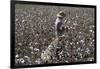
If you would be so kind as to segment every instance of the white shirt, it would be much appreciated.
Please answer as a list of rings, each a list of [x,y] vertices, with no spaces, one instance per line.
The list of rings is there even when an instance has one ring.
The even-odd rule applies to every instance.
[[[55,23],[56,27],[58,23],[63,21],[61,20],[63,19],[57,18]]]

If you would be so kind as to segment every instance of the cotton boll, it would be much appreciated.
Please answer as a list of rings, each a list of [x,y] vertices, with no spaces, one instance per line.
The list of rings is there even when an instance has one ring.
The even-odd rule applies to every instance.
[[[93,32],[93,30],[89,30],[89,32]]]
[[[78,45],[79,43],[80,42],[75,43]]]
[[[22,20],[22,23],[26,22],[24,21],[26,20]]]
[[[42,63],[41,59],[37,59],[35,62],[35,63],[40,64]]]
[[[15,59],[15,63],[18,64],[20,60],[21,59]]]
[[[22,46],[22,43],[18,43],[19,46]]]
[[[90,54],[90,52],[89,47],[88,49],[87,47],[85,52],[89,54]]]
[[[74,44],[72,43],[71,41],[70,45]]]
[[[87,61],[93,61],[95,59],[91,57],[92,58],[88,58]]]
[[[18,53],[15,57],[15,58],[19,58],[19,57]]]
[[[34,54],[33,50],[31,53],[32,54]]]
[[[19,61],[20,63],[24,64],[24,62],[25,62],[23,58],[20,58]]]
[[[84,40],[80,40],[81,43],[84,43]]]
[[[36,42],[35,41],[35,45],[38,45],[40,43]]]
[[[33,50],[33,47],[32,46],[28,47],[32,50]]]
[[[38,48],[34,48],[34,52],[35,51],[39,52],[40,50]]]
[[[29,59],[29,57],[28,56],[24,56],[24,58]]]

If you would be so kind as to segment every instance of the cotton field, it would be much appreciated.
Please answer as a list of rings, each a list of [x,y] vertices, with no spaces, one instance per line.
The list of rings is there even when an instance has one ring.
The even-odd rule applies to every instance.
[[[22,4],[16,4],[15,7],[15,65],[19,65],[17,66],[24,65],[31,65],[40,64],[57,63],[63,63],[80,62],[95,61],[94,57],[95,53],[94,54],[95,48],[95,19],[94,8],[90,8],[74,7],[60,6],[38,5],[30,5],[26,4],[20,5]],[[51,52],[52,57],[53,58],[51,58],[46,55],[48,59],[48,62],[44,62],[41,58],[41,54],[45,55],[42,53],[45,52],[48,48],[51,43],[55,40],[55,22],[57,13],[62,10],[65,12],[66,16],[63,20],[65,23],[66,28],[67,26],[67,31],[64,32],[64,36],[65,35],[63,39],[61,39],[59,47],[60,46],[62,46],[61,50],[58,52],[59,60],[57,60],[57,56],[55,53],[54,56]],[[52,49],[53,47],[52,52],[56,52],[53,46]],[[57,42],[55,41],[53,44],[54,44]],[[50,58],[50,63],[49,61]],[[51,49],[49,50],[51,51]]]

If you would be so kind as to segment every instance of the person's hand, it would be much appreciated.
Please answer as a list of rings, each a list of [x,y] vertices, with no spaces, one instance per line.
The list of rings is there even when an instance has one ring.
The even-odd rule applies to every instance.
[[[61,25],[60,30],[64,31],[66,29],[64,28],[66,27],[62,26]]]

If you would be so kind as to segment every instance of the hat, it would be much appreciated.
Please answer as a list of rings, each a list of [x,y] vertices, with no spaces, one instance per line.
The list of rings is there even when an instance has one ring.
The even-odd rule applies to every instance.
[[[57,17],[65,17],[67,15],[62,11],[60,11],[57,15]]]

